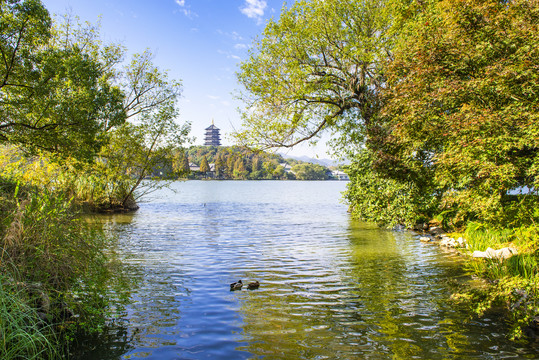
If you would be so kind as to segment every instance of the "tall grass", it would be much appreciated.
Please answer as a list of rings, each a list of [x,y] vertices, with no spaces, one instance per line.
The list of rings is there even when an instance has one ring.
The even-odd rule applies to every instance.
[[[121,272],[122,266],[115,260],[113,252],[109,251],[110,239],[100,230],[83,221],[73,210],[71,202],[64,193],[41,187],[24,186],[0,176],[0,270],[0,274],[17,286],[5,287],[0,293],[4,308],[0,314],[3,327],[20,324],[12,320],[13,315],[22,321],[20,327],[42,330],[43,322],[34,309],[39,309],[41,315],[56,332],[61,331],[63,341],[70,338],[70,333],[99,331],[115,306],[120,306],[122,298],[119,294],[128,283]],[[19,339],[30,338],[22,333],[2,329],[5,347],[11,349],[13,340],[6,341],[7,334],[12,334]],[[37,288],[38,296],[29,294],[25,300],[24,295],[31,288]],[[52,346],[64,347],[65,343],[57,343]],[[20,359],[33,358],[20,355]]]
[[[484,251],[488,248],[499,249],[503,247],[512,247],[517,249],[519,254],[505,260],[499,259],[483,259],[470,262],[470,266],[475,272],[484,276],[490,279],[500,279],[507,276],[519,276],[525,279],[533,280],[538,274],[539,262],[539,249],[538,245],[539,231],[536,227],[521,227],[516,229],[498,228],[484,224],[471,222],[468,225],[464,235],[471,251],[479,250]]]
[[[60,357],[57,347],[57,343],[50,325],[45,325],[42,321],[37,311],[27,304],[23,292],[6,284],[9,282],[6,277],[0,275],[0,358],[4,360],[19,359],[56,359]]]
[[[523,330],[528,326],[539,313],[539,227],[531,225],[514,228],[502,228],[474,222],[468,224],[467,228],[464,234],[470,249],[484,251],[488,248],[499,249],[503,247],[512,247],[518,249],[518,254],[506,259],[472,259],[467,263],[469,270],[480,276],[489,280],[487,287],[465,289],[463,293],[455,294],[454,298],[466,302],[479,316],[493,307],[505,307],[512,321],[512,338],[520,338],[524,336]]]
[[[477,250],[484,251],[489,247],[497,249],[502,247],[508,244],[513,240],[514,230],[508,229],[501,229],[493,227],[483,223],[474,222],[470,222],[467,226],[464,234],[470,249],[473,251]]]

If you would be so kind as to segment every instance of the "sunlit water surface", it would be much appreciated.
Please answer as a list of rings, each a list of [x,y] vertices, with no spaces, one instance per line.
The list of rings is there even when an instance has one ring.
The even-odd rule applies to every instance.
[[[82,359],[454,359],[538,359],[534,345],[512,343],[506,339],[507,328],[498,316],[493,315],[477,320],[470,320],[467,313],[452,306],[448,299],[455,283],[466,278],[460,266],[460,257],[431,245],[423,245],[412,233],[382,230],[350,220],[346,205],[341,202],[341,193],[345,188],[345,182],[240,181],[190,181],[173,183],[173,189],[159,192],[135,214],[103,217],[107,227],[119,235],[119,253],[132,266],[131,276],[138,280],[121,326],[110,330],[82,348],[76,357]],[[229,284],[239,279],[261,281],[259,290],[229,291]]]

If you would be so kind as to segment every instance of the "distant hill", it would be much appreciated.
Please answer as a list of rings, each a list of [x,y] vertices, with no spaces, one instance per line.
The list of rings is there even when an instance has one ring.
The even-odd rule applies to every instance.
[[[313,158],[306,156],[293,156],[288,154],[278,153],[280,155],[284,158],[289,158],[305,162],[317,164],[327,167],[330,167],[342,165],[344,163],[331,159],[321,159]]]

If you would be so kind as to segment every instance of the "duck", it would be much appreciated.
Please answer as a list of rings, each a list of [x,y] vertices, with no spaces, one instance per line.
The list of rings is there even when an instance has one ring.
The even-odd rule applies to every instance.
[[[243,285],[242,280],[237,280],[239,281],[230,284],[230,291],[241,290]]]
[[[252,282],[251,282],[247,285],[247,289],[250,290],[258,289],[260,285],[259,281],[254,281]]]

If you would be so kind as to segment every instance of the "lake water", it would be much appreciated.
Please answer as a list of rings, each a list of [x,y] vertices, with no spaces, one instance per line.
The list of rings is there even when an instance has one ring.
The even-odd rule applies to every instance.
[[[121,325],[87,343],[76,357],[83,359],[515,359],[537,358],[537,349],[528,344],[519,345],[506,340],[507,327],[497,315],[491,315],[478,320],[469,318],[466,312],[454,308],[448,300],[455,283],[467,279],[460,266],[461,257],[453,253],[447,253],[435,246],[422,244],[412,233],[383,230],[351,220],[341,199],[346,182],[252,181],[189,181],[173,183],[173,190],[160,191],[135,214],[103,217],[107,227],[119,236],[119,252],[126,262],[132,265],[131,276],[138,281]],[[244,281],[258,280],[261,284],[258,290],[229,291],[229,284],[240,279]]]

